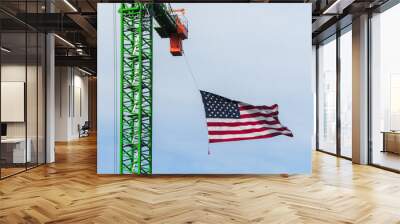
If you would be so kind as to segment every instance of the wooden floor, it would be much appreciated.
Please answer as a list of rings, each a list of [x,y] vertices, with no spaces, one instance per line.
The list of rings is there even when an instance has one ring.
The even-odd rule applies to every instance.
[[[3,168],[5,167],[1,168],[1,176],[2,178],[10,176],[15,174],[18,173],[25,171],[26,170],[25,166],[24,168]]]
[[[96,143],[94,138],[86,138],[85,140],[57,145],[56,163],[38,168],[0,181],[0,223],[165,223],[341,223],[400,223],[400,175],[372,167],[353,165],[347,160],[340,159],[321,153],[315,153],[313,161],[314,171],[312,175],[276,176],[251,176],[247,175],[229,176],[166,176],[144,177],[122,176],[100,176],[96,174]]]

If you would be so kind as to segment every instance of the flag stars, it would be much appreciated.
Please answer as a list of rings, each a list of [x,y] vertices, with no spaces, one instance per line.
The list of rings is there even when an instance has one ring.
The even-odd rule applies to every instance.
[[[205,110],[207,118],[227,118],[229,119],[240,118],[240,114],[238,102],[213,94],[203,91],[201,91],[203,102],[205,106]]]

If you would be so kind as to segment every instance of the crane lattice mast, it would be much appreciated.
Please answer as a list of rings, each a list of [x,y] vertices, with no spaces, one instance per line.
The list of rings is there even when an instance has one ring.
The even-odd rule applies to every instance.
[[[142,3],[138,2],[129,4],[123,3],[119,11],[121,18],[121,47],[120,94],[120,174],[152,174],[152,109],[153,59],[153,17],[157,21],[160,26],[155,28],[159,35],[163,38],[170,38],[171,45],[170,50],[172,55],[177,56],[182,55],[182,40],[187,38],[187,26],[177,14],[173,12],[169,5],[163,4]]]

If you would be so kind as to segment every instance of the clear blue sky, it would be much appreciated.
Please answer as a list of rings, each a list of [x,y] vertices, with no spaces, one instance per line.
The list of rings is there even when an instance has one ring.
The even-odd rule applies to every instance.
[[[189,21],[189,39],[183,42],[185,53],[200,88],[226,97],[255,105],[266,105],[279,104],[281,122],[293,131],[294,138],[282,136],[267,139],[225,143],[210,144],[211,155],[208,155],[208,140],[203,107],[198,90],[191,77],[184,57],[172,57],[169,52],[169,39],[159,39],[158,34],[154,34],[154,111],[153,134],[153,173],[170,173],[174,174],[199,173],[311,173],[311,142],[313,127],[313,108],[311,60],[311,13],[309,4],[173,4],[174,7],[187,9],[186,16]]]

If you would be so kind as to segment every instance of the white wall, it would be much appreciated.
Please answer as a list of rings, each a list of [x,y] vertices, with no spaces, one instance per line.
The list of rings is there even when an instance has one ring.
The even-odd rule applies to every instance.
[[[70,67],[56,67],[55,90],[55,141],[67,141],[79,138],[78,125],[83,125],[85,121],[88,121],[88,77],[78,70],[78,69]]]
[[[24,63],[24,65],[16,64],[10,64],[6,65],[2,65],[1,68],[1,81],[16,81],[25,82],[26,68]],[[25,137],[25,126],[26,126],[24,122],[10,122],[12,123],[7,123],[7,137]],[[26,69],[31,70],[32,68],[33,67],[29,67]],[[6,108],[1,108],[2,110],[6,110]]]
[[[44,124],[45,126],[44,109],[44,75],[41,66],[38,67],[34,66],[16,63],[4,64],[1,67],[1,82],[24,82],[26,85],[26,105],[22,109],[24,114],[26,111],[26,121],[20,122],[7,122],[7,137],[12,138],[19,138],[27,136],[30,140],[32,153],[32,158],[37,158],[35,153],[39,152],[39,163],[44,163],[44,148],[45,144],[44,139],[45,135]],[[1,110],[10,110],[10,108],[1,108]],[[36,159],[32,160],[36,163]],[[2,96],[3,98],[8,96]]]
[[[68,73],[68,67],[56,67],[55,86],[56,86],[55,91],[55,141],[66,141],[68,138],[68,126],[69,108],[69,102],[68,104],[69,97],[68,92],[69,92],[68,88],[69,88],[70,81]]]
[[[72,127],[71,132],[72,137],[75,138],[79,137],[78,127],[77,129],[78,124],[82,126],[85,122],[86,121],[88,121],[88,77],[86,76],[81,76],[84,74],[78,71],[78,75],[76,72],[78,70],[75,70],[74,80],[73,84],[74,88],[73,87],[74,91],[73,93],[74,95],[72,99],[74,99],[72,111],[72,115],[71,126]]]
[[[29,86],[36,86],[36,80],[32,80],[30,76],[32,74],[36,75],[36,67],[32,66],[28,66],[17,64],[6,64],[1,66],[1,75],[2,73],[1,82],[11,82],[15,81],[20,82],[26,82],[25,77],[26,79],[26,70],[28,75]],[[32,113],[32,111],[36,111],[36,88],[27,88],[27,107],[30,107],[27,112],[27,118],[29,123],[28,126],[28,136],[29,138],[30,129],[36,130],[36,121],[37,117],[36,113]],[[7,122],[7,133],[8,137],[25,137],[25,122]],[[7,108],[0,108],[3,110],[7,110]]]

